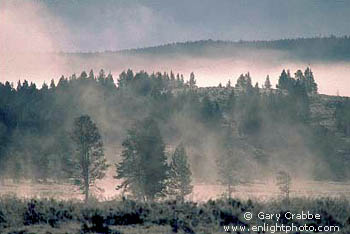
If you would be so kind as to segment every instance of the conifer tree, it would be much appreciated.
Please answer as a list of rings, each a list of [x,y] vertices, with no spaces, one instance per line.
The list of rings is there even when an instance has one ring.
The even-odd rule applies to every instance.
[[[295,81],[291,76],[289,71],[285,72],[287,71],[283,70],[279,78],[277,87],[278,89],[282,89],[289,90],[289,91],[293,89]]]
[[[51,79],[50,88],[51,89],[55,89],[56,86],[55,85],[54,79]]]
[[[95,181],[104,177],[108,166],[105,159],[104,154],[103,143],[98,129],[95,123],[91,120],[90,116],[86,115],[82,115],[74,120],[74,125],[72,133],[72,139],[76,145],[76,150],[75,165],[77,170],[76,173],[76,181],[79,185],[85,196],[85,202],[89,201],[88,200],[90,191],[90,187],[95,185]]]
[[[41,91],[42,90],[43,91],[47,91],[48,89],[48,85],[44,82],[42,85]]]
[[[248,73],[244,75],[242,73],[237,80],[235,87],[238,88],[239,88],[245,91],[249,91],[253,88],[251,79],[250,74],[251,73]]]
[[[195,88],[196,87],[196,83],[195,76],[193,72],[191,72],[189,82],[189,87],[191,88]]]
[[[257,81],[254,87],[256,90],[259,90],[259,83]]]
[[[97,79],[99,83],[104,84],[105,82],[106,77],[105,73],[103,69],[100,70],[100,71]]]
[[[226,132],[224,139],[223,137],[222,145],[223,151],[220,155],[216,163],[218,170],[219,179],[218,180],[222,185],[226,187],[226,192],[228,197],[231,198],[236,186],[242,183],[243,181],[238,170],[239,170],[241,163],[244,158],[240,158],[241,154],[241,150],[234,147],[235,141],[236,140],[233,135],[232,127],[229,127]]]
[[[94,81],[95,77],[93,70],[91,69],[89,73],[88,79],[92,81],[93,79]]]
[[[306,89],[308,93],[317,93],[318,90],[316,82],[315,82],[313,73],[311,69],[312,68],[307,67],[305,71],[304,72],[305,81]]]
[[[187,155],[183,144],[179,144],[176,148],[171,160],[169,171],[169,179],[167,184],[168,188],[168,194],[180,199],[183,201],[186,195],[191,194],[193,187],[191,184],[191,178],[192,172],[191,174],[190,166],[187,161]]]
[[[168,170],[167,159],[165,155],[165,147],[157,123],[151,118],[147,118],[144,120],[136,123],[128,132],[128,137],[122,142],[123,149],[121,157],[122,157],[122,161],[116,165],[116,170],[117,174],[114,178],[123,180],[122,184],[116,187],[118,189],[123,189],[132,193],[136,198],[144,200],[153,200],[158,197],[166,195],[165,194],[166,183]]]
[[[267,89],[271,89],[272,86],[270,80],[269,75],[267,75],[264,85],[265,88]]]

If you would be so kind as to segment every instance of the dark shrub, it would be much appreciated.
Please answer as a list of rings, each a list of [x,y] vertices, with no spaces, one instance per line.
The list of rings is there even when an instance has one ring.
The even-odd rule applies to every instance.
[[[40,208],[37,207],[40,205],[36,200],[31,200],[27,205],[27,209],[24,214],[23,221],[24,225],[30,225],[42,223],[47,223],[45,219],[45,215],[41,212],[40,213]]]
[[[6,221],[5,216],[1,210],[0,211],[0,228],[4,227],[6,225]]]
[[[108,226],[105,223],[104,217],[98,214],[96,214],[91,217],[90,223],[84,223],[82,229],[82,233],[111,233],[111,231]]]

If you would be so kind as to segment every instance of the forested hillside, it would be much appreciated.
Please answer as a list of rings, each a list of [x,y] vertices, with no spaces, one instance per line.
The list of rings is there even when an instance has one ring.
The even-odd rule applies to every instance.
[[[191,74],[187,81],[182,74],[166,73],[153,73],[126,71],[120,74],[117,80],[102,70],[96,75],[92,71],[66,77],[62,76],[56,85],[54,81],[39,88],[33,83],[22,81],[15,85],[8,82],[0,83],[0,174],[2,179],[12,178],[15,182],[27,177],[39,181],[50,179],[66,181],[73,176],[75,169],[72,165],[75,148],[72,138],[74,119],[82,115],[89,115],[100,130],[106,151],[107,162],[119,162],[121,158],[121,146],[128,147],[126,139],[131,133],[142,134],[137,132],[140,126],[152,124],[152,129],[159,128],[160,147],[164,143],[167,158],[174,148],[181,143],[187,152],[193,178],[197,181],[215,181],[219,178],[226,178],[228,173],[237,173],[242,181],[254,180],[280,169],[287,170],[298,176],[321,179],[347,180],[349,175],[347,171],[350,154],[349,140],[350,134],[350,102],[348,98],[322,95],[317,94],[317,84],[310,68],[303,71],[297,70],[294,75],[283,69],[276,88],[272,87],[268,78],[263,86],[255,85],[249,73],[240,75],[234,85],[231,81],[224,85],[203,88],[197,87],[195,75]]]
[[[152,47],[132,49],[119,51],[109,51],[93,53],[81,53],[81,55],[85,56],[97,54],[102,55],[120,54],[125,55],[149,55],[155,57],[159,56],[180,55],[211,57],[240,57],[252,51],[267,50],[285,52],[285,59],[299,60],[304,61],[350,61],[350,36],[338,37],[332,36],[330,37],[301,38],[293,39],[286,39],[266,41],[238,41],[240,42],[205,40],[197,41],[181,42]]]

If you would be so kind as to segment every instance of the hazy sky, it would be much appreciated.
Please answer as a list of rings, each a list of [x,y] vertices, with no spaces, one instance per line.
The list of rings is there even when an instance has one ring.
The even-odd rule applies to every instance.
[[[55,38],[55,50],[74,51],[81,50],[85,51],[108,50],[142,47],[180,41],[207,39],[236,40],[258,40],[300,37],[307,37],[323,35],[350,35],[349,23],[350,19],[350,1],[322,0],[178,0],[152,0],[148,1],[136,0],[72,0],[10,1],[0,0],[0,7],[4,9],[8,8],[20,10],[29,2],[35,5],[35,15],[41,19],[48,37]],[[22,21],[30,27],[31,19]]]

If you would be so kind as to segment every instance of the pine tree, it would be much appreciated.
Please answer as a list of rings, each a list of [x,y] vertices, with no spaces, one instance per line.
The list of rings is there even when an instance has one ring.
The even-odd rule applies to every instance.
[[[264,85],[265,88],[267,89],[271,89],[272,86],[270,80],[269,75],[267,75]]]
[[[114,82],[114,79],[111,73],[108,73],[108,74],[104,82],[105,87],[106,87],[111,90],[113,90],[117,87],[116,86]]]
[[[259,83],[257,81],[254,87],[254,89],[259,90]]]
[[[134,74],[132,70],[128,69],[127,72],[123,71],[119,76],[119,79],[117,81],[119,89],[120,88],[127,87],[134,79]]]
[[[290,197],[290,195],[291,179],[290,174],[284,171],[280,171],[277,173],[276,180],[276,184],[280,190],[288,206],[289,203]]]
[[[22,85],[20,79],[17,83],[17,86],[16,91],[18,92],[22,89]]]
[[[181,86],[179,87],[183,87],[184,85],[184,81],[185,83],[183,74],[181,74],[180,79]]]
[[[172,70],[170,73],[170,79],[171,81],[175,81],[175,76]]]
[[[45,82],[42,84],[42,86],[41,90],[43,91],[47,91],[49,87],[48,86]]]
[[[55,85],[54,79],[51,79],[50,88],[51,89],[55,89],[56,86]]]
[[[82,115],[74,120],[74,125],[72,133],[72,139],[76,145],[76,150],[75,165],[77,169],[76,174],[76,181],[79,185],[85,196],[85,202],[89,201],[88,200],[90,191],[90,187],[95,185],[95,181],[104,177],[108,166],[105,159],[104,154],[103,143],[98,129],[95,123],[91,120],[90,116],[86,115]]]
[[[187,155],[183,144],[179,144],[176,148],[174,154],[173,153],[171,164],[170,162],[169,179],[167,184],[168,188],[168,194],[175,197],[180,199],[183,201],[186,195],[191,194],[193,187],[191,184],[191,178],[192,172],[191,174],[190,166],[187,161]]]
[[[153,200],[158,197],[164,196],[168,170],[167,159],[165,155],[165,147],[158,126],[154,120],[150,118],[146,118],[145,120],[136,123],[128,132],[128,136],[123,142],[122,161],[116,165],[116,170],[117,174],[114,178],[123,180],[122,184],[117,187],[117,189],[123,189],[132,193],[136,198],[144,200]]]
[[[195,76],[193,72],[191,72],[189,82],[189,87],[191,88],[195,88],[196,87],[196,83]]]
[[[311,69],[312,68],[307,67],[305,71],[304,72],[305,81],[306,89],[308,93],[317,93],[318,89],[317,85],[314,79],[313,73]]]
[[[285,72],[287,71],[283,70],[279,78],[277,88],[280,89],[284,89],[289,91],[293,89],[295,82],[295,81],[291,76],[289,71]]]
[[[83,71],[80,76],[79,79],[84,80],[88,78],[88,76],[86,72],[84,71]]]
[[[89,73],[88,79],[92,81],[93,79],[94,81],[95,77],[93,70],[91,69]]]
[[[235,87],[243,90],[244,91],[249,91],[253,88],[251,79],[250,74],[251,73],[248,73],[244,75],[242,73],[237,80]]]
[[[219,157],[216,163],[218,169],[219,181],[223,186],[226,186],[226,191],[229,198],[231,198],[236,186],[242,183],[243,181],[238,170],[239,170],[241,164],[244,159],[240,157],[241,152],[239,148],[234,148],[234,138],[232,128],[228,128],[226,134],[226,135],[223,139],[222,143],[223,153],[219,155]]]
[[[59,80],[58,85],[57,83],[57,88],[62,89],[66,89],[68,86],[68,80],[62,75]]]
[[[97,79],[100,84],[104,84],[105,82],[106,77],[105,73],[103,69],[100,70],[100,71]]]

